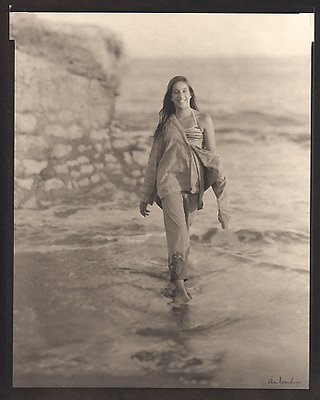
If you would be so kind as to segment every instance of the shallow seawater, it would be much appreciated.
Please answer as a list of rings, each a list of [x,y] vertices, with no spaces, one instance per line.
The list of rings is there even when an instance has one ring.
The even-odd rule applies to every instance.
[[[236,231],[224,232],[217,228],[205,229],[199,235],[199,226],[194,229],[190,262],[190,275],[187,286],[193,301],[184,305],[174,303],[166,262],[166,246],[160,210],[153,207],[153,215],[147,220],[140,218],[135,210],[115,210],[106,214],[105,207],[95,206],[82,209],[63,219],[52,209],[41,211],[35,223],[31,210],[16,213],[16,238],[14,316],[14,378],[15,386],[142,387],[268,387],[267,380],[279,369],[281,373],[300,377],[300,387],[307,385],[308,301],[308,271],[291,268],[289,264],[279,265],[265,260],[250,243],[252,232],[243,241],[243,234]],[[90,213],[91,224],[82,225]],[[41,234],[35,242],[34,233],[41,229]],[[241,369],[241,363],[246,363],[246,370]],[[127,226],[127,230],[118,228]]]

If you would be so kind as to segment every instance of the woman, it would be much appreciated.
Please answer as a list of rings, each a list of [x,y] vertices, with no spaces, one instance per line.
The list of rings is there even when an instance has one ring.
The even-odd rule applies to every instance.
[[[220,171],[219,160],[216,151],[214,128],[210,115],[200,113],[196,104],[195,94],[187,79],[182,76],[176,76],[169,81],[163,103],[163,107],[159,113],[159,122],[156,129],[144,181],[140,205],[140,213],[145,217],[149,215],[148,204],[152,205],[154,201],[163,209],[164,220],[168,249],[168,264],[171,280],[175,285],[175,294],[176,300],[189,301],[190,297],[187,292],[184,285],[188,275],[188,268],[187,264],[190,242],[189,230],[193,218],[197,211],[203,207],[203,192],[211,186],[217,198],[218,206],[218,219],[223,229],[227,228],[229,216],[227,207],[226,186],[226,179]]]

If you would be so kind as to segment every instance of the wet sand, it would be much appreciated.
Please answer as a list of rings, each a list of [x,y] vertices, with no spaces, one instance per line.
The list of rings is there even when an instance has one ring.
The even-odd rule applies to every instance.
[[[41,211],[21,210],[16,212],[14,283],[14,387],[184,387],[263,388],[291,389],[308,387],[308,289],[309,275],[306,270],[292,269],[259,260],[252,251],[245,254],[239,250],[239,236],[214,229],[205,236],[207,215],[200,215],[193,229],[190,277],[187,286],[193,298],[189,305],[176,305],[172,299],[166,260],[166,248],[161,211],[152,207],[152,217],[143,220],[135,209],[122,209],[114,204],[96,204],[81,206],[58,206]]]

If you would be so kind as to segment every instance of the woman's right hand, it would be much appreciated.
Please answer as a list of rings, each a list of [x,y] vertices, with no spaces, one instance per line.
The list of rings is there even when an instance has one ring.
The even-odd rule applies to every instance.
[[[148,203],[146,202],[140,202],[140,205],[139,206],[140,212],[143,217],[147,217],[149,215],[150,211],[147,207]]]

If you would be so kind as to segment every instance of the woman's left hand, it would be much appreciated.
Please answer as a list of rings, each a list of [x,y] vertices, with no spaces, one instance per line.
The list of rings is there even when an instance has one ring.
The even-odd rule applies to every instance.
[[[229,219],[225,217],[225,219],[219,209],[218,216],[218,221],[220,222],[222,229],[228,229],[228,221]]]

